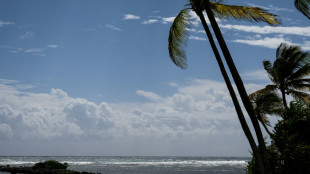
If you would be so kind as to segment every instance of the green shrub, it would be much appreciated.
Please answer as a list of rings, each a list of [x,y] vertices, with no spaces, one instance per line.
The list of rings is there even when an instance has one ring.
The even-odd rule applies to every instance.
[[[35,170],[45,169],[49,170],[54,169],[62,169],[66,170],[69,165],[66,163],[61,163],[55,160],[50,160],[43,162],[39,162],[34,165],[33,168]]]

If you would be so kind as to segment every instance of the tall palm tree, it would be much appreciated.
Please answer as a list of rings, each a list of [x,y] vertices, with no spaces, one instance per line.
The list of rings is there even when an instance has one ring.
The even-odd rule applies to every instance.
[[[202,0],[201,2],[204,7],[209,19],[214,32],[218,41],[227,64],[234,80],[241,98],[247,112],[250,118],[254,128],[258,142],[260,150],[262,154],[265,164],[265,169],[264,169],[267,173],[271,173],[271,167],[269,161],[265,157],[266,147],[264,138],[252,105],[249,99],[242,80],[239,74],[232,58],[229,50],[224,39],[220,29],[215,19],[216,11],[211,7],[215,5],[211,3],[210,4],[210,0]],[[275,15],[268,13],[265,11],[260,11],[257,16],[253,17],[250,21],[263,21],[271,25],[275,25],[281,23],[277,19]],[[225,18],[229,17],[229,14],[236,14],[236,11],[241,11],[243,15],[244,14],[251,14],[251,18],[253,12],[256,8],[246,11],[246,7],[238,6],[229,6],[232,7],[236,7],[235,11],[229,12],[227,9],[229,8],[224,8],[225,4],[221,4],[218,8],[222,13]]]
[[[170,29],[169,36],[169,53],[172,60],[176,65],[183,69],[185,68],[186,64],[186,57],[184,49],[186,42],[185,42],[187,34],[187,27],[189,27],[189,9],[184,9],[178,14],[173,23]],[[212,35],[204,18],[201,18],[204,28],[217,61],[226,84],[230,94],[236,110],[238,118],[241,124],[243,130],[248,140],[255,157],[256,156],[259,156],[256,143],[247,124],[241,108],[236,95],[233,89],[232,85],[228,76],[221,58],[215,43]],[[259,169],[263,166],[261,157],[257,157],[258,161]],[[197,13],[201,13],[196,8]]]
[[[261,158],[256,148],[252,146],[252,136],[251,132],[246,130],[247,124],[241,121],[245,117],[238,112],[238,101],[234,102],[238,117],[244,131],[247,137],[255,156],[258,165],[261,170],[261,173],[264,173],[263,156],[265,143],[257,120],[255,116],[255,113],[249,100],[241,79],[231,57],[219,28],[215,20],[214,15],[221,18],[230,18],[241,19],[251,21],[263,21],[272,24],[278,24],[276,16],[271,14],[260,8],[252,7],[235,6],[222,4],[217,1],[199,0],[189,0],[191,8],[182,10],[176,18],[171,27],[169,34],[169,51],[172,61],[178,66],[185,69],[186,63],[186,58],[184,49],[187,32],[186,27],[188,27],[188,10],[190,9],[194,10],[199,17],[202,23],[208,37],[213,50],[216,57],[225,80],[226,85],[227,85],[233,101],[235,95],[233,89],[230,89],[231,84],[229,80],[225,79],[224,73],[226,73],[225,68],[221,68],[222,63],[216,47],[213,38],[210,38],[211,34],[207,24],[203,15],[203,11],[206,11],[212,26],[220,45],[233,77],[235,81],[244,104],[248,112],[255,129],[256,134],[259,141],[260,148],[264,149],[259,151],[262,153]],[[264,161],[267,167],[268,162]]]
[[[273,82],[273,84],[266,86],[265,90],[266,89],[272,90],[277,89],[281,91],[283,103],[286,109],[288,107],[287,104],[286,95],[292,95],[296,99],[303,100],[308,98],[309,94],[305,92],[310,91],[310,54],[301,50],[300,46],[290,46],[284,43],[283,43],[277,48],[276,55],[276,59],[273,64],[268,60],[263,61],[264,68],[267,72],[271,81]]]
[[[302,13],[309,19],[310,19],[310,0],[295,0],[294,3],[296,8]]]
[[[271,135],[271,133],[268,129],[267,126],[271,126],[268,118],[267,115],[280,115],[283,111],[283,107],[282,100],[275,91],[265,90],[259,90],[249,95],[249,98],[252,103],[255,112],[258,119],[261,123],[265,129],[268,134]]]

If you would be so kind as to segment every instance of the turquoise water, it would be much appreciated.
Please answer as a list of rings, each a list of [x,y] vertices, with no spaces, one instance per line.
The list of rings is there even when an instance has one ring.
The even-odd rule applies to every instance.
[[[37,157],[0,157],[0,165],[21,166],[31,166],[37,162],[49,160],[56,160],[63,163],[66,162],[69,164],[69,169],[70,169],[82,172],[82,171],[106,174],[245,174],[245,168],[250,158],[230,157],[159,157],[130,157],[126,156],[108,157],[76,157],[78,156],[70,157]]]

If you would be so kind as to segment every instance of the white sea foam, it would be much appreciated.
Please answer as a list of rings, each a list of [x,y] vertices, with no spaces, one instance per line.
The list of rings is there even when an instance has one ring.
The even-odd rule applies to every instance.
[[[247,164],[247,162],[245,161],[236,161],[238,160],[230,161],[203,161],[191,160],[187,160],[185,161],[111,161],[103,162],[100,164],[107,165],[135,165],[152,166],[161,165],[172,166],[176,165],[185,166],[220,166],[224,165],[231,166],[236,166],[238,165],[243,166]]]
[[[0,165],[23,165],[30,164],[34,164],[37,162],[31,161],[25,161],[15,160],[5,159],[7,160],[2,160],[0,161]]]
[[[69,164],[70,165],[89,165],[96,164],[94,162],[86,161],[64,161],[60,163],[65,163],[65,162]]]

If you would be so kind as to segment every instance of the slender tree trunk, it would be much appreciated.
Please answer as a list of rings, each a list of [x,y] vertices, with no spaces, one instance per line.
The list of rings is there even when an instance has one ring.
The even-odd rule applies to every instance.
[[[213,37],[206,22],[202,12],[201,10],[195,10],[196,13],[199,17],[201,21],[206,33],[213,51],[219,66],[224,79],[228,89],[236,110],[237,114],[239,120],[243,130],[248,140],[250,145],[253,152],[254,158],[256,159],[257,163],[256,163],[258,168],[260,169],[264,168],[262,157],[258,151],[257,146],[250,130],[248,126],[237,98],[229,78],[226,71],[223,63],[217,48],[214,41]]]
[[[222,51],[233,78],[236,84],[239,93],[243,103],[249,115],[256,133],[257,139],[259,144],[260,152],[264,160],[265,167],[264,170],[267,174],[273,173],[272,172],[269,160],[265,157],[266,147],[264,139],[257,119],[254,110],[244,86],[241,78],[239,74],[228,49],[225,41],[219,28],[212,11],[209,0],[206,0],[207,4],[206,3],[205,9],[206,11],[212,27]]]
[[[283,104],[286,110],[288,108],[287,101],[286,102],[286,97],[285,90],[281,88],[280,90],[282,95]]]

